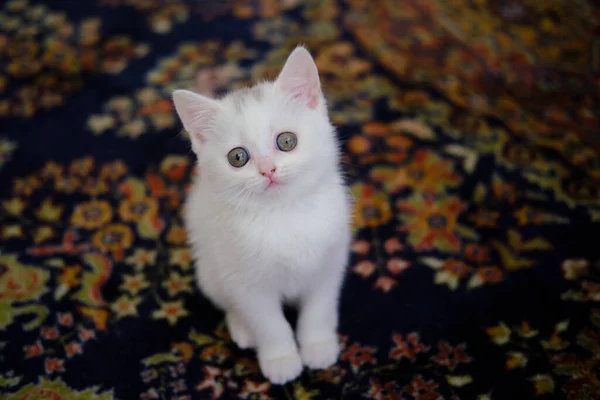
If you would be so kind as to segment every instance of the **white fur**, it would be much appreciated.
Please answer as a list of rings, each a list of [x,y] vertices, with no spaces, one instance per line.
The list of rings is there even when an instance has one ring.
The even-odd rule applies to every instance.
[[[315,64],[308,51],[299,46],[290,56],[277,80],[260,84],[248,90],[236,91],[219,100],[213,100],[190,92],[178,90],[174,94],[176,109],[192,138],[193,148],[198,157],[198,173],[187,200],[185,218],[196,267],[198,285],[207,297],[226,312],[226,321],[233,340],[242,348],[256,348],[262,373],[273,383],[280,384],[296,378],[301,372],[303,364],[311,368],[326,368],[336,362],[339,351],[337,333],[338,301],[350,245],[350,201],[339,170],[339,151],[336,136],[329,120]],[[276,148],[276,135],[287,130],[298,136],[298,146],[290,152],[282,152]],[[228,152],[235,147],[244,147],[250,154],[250,161],[242,168],[232,168],[227,159]],[[276,167],[275,177],[280,183],[267,189],[269,179],[259,173],[257,165],[260,158],[268,158]],[[297,337],[299,351],[293,332],[282,311],[283,302],[299,306]]]

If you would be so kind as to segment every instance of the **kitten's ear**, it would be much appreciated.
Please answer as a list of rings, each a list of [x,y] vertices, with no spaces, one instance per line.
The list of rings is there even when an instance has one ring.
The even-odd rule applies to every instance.
[[[295,98],[303,99],[310,108],[315,109],[319,104],[322,98],[321,87],[317,67],[310,53],[303,47],[297,47],[290,55],[287,60],[275,83],[275,88]]]
[[[221,107],[219,103],[207,97],[185,90],[175,90],[173,93],[173,99],[176,110],[186,130],[190,135],[192,140],[192,144],[196,146],[204,141],[206,137],[206,130],[209,129],[217,113]]]

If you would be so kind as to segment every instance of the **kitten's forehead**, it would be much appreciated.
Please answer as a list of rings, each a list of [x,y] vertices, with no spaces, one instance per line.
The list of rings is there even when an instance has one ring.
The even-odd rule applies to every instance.
[[[233,91],[225,98],[223,100],[226,104],[231,106],[236,113],[242,113],[248,106],[260,104],[265,100],[266,91],[267,89],[265,85],[261,84],[248,88],[244,88]]]
[[[272,147],[272,140],[270,133],[280,125],[284,114],[273,90],[273,85],[269,82],[265,82],[249,88],[238,89],[232,92],[222,99],[222,103],[226,111],[226,119],[224,122],[230,126],[231,139],[241,139],[243,143],[241,143],[257,150],[263,150]]]

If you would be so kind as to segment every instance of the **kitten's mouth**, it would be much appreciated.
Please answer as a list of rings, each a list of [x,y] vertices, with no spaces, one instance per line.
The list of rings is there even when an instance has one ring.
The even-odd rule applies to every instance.
[[[265,189],[265,191],[271,188],[273,188],[279,185],[281,183],[276,180],[272,179],[270,179],[268,184],[267,185]]]

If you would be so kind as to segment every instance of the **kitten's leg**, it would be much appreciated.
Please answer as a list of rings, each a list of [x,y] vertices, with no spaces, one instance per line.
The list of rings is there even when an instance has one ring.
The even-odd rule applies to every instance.
[[[303,363],[311,369],[324,369],[329,367],[337,361],[340,349],[337,333],[339,297],[347,259],[347,252],[339,250],[337,254],[333,255],[328,261],[335,264],[328,265],[329,270],[327,276],[319,276],[316,285],[301,298],[297,335],[300,346]]]
[[[242,318],[234,311],[228,311],[226,315],[226,322],[232,339],[240,349],[247,349],[255,346],[255,342],[251,333],[249,329],[246,325]]]
[[[262,372],[273,384],[282,384],[298,377],[302,371],[302,364],[292,330],[284,315],[281,303],[275,295],[271,296],[260,293],[255,293],[240,296],[240,301],[236,302],[235,306],[237,314],[242,318],[256,342],[259,364]]]

